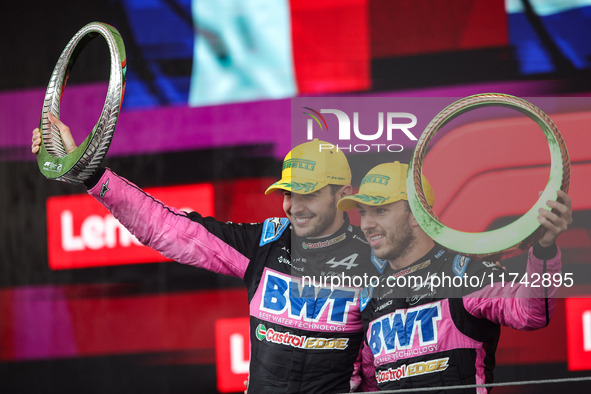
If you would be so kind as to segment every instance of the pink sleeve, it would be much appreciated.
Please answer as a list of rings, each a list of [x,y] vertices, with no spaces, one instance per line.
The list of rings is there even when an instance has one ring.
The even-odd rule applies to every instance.
[[[377,381],[375,377],[375,372],[374,357],[370,347],[363,341],[360,352],[361,356],[361,382],[359,386],[359,391],[363,392],[378,391]]]
[[[200,223],[189,219],[186,214],[165,205],[143,191],[138,187],[110,170],[106,169],[99,182],[87,192],[106,207],[121,224],[125,227],[143,244],[156,250],[166,257],[181,263],[203,268],[219,273],[243,278],[248,265],[249,259],[211,233]]]
[[[355,362],[354,363],[354,367],[352,375],[350,381],[350,392],[355,392],[359,388],[362,381],[361,372],[361,347],[357,358]]]
[[[538,259],[533,252],[531,247],[528,254],[527,273],[529,285],[519,283],[520,276],[511,287],[511,279],[505,281],[504,286],[500,282],[485,287],[463,298],[463,303],[465,308],[469,313],[478,318],[484,318],[495,323],[522,330],[532,330],[544,327],[548,324],[555,307],[555,296],[557,289],[554,285],[554,281],[550,281],[550,286],[543,286],[541,275],[545,273],[552,274],[561,272],[561,254],[559,248],[554,258],[546,260]],[[538,278],[539,274],[541,279],[532,286],[532,279]]]

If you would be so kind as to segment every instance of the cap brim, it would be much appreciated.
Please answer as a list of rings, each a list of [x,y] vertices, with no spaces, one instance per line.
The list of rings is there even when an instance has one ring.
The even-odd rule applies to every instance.
[[[274,183],[265,190],[265,196],[277,190],[281,190],[288,191],[299,194],[308,194],[320,189],[328,184],[318,181],[313,182],[309,180],[299,178],[295,179],[292,177],[286,177]]]
[[[353,209],[357,207],[357,202],[353,197],[355,196],[347,196],[338,201],[337,206],[337,208],[341,211],[348,211]]]
[[[265,192],[265,195],[268,195],[272,193],[277,190],[288,190],[286,187],[279,184],[283,181],[279,181],[274,183],[267,188]]]

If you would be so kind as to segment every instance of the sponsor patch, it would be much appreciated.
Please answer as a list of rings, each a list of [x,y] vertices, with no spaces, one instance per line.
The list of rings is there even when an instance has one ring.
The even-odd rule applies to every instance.
[[[101,198],[105,198],[104,197],[108,191],[110,191],[109,187],[108,189],[108,183],[109,185],[110,178],[108,178],[102,186],[99,195]]]
[[[372,248],[371,253],[371,261],[381,275],[384,271],[387,263],[387,260],[382,260],[376,257]]]
[[[344,233],[332,239],[331,239],[319,242],[302,242],[302,247],[305,249],[317,249],[327,247],[335,244],[345,239],[346,238],[346,234]]]
[[[261,238],[259,244],[261,246],[274,241],[278,239],[289,225],[289,220],[286,218],[279,218],[275,217],[275,218],[266,219],[264,223]]]
[[[362,289],[360,296],[360,311],[363,311],[366,307],[370,300],[371,300],[373,291],[373,287],[369,287],[368,289],[367,287]]]
[[[279,332],[262,324],[258,324],[255,335],[259,341],[265,341],[301,349],[309,349],[330,350],[334,349],[339,350],[347,349],[349,338],[324,338],[301,336],[292,334],[288,332]]]
[[[356,259],[359,255],[358,253],[353,253],[355,254],[350,255],[339,261],[336,261],[334,257],[329,261],[328,260],[325,264],[329,265],[330,267],[334,269],[341,266],[346,267],[347,271],[353,267],[357,267],[359,265],[354,263]]]
[[[382,304],[375,308],[374,312],[378,312],[384,309],[393,304],[393,300],[390,300],[383,304]]]
[[[493,268],[494,269],[498,268],[498,267],[495,262],[482,261],[482,263],[485,267],[489,268]]]
[[[381,383],[393,381],[398,381],[405,378],[444,371],[448,368],[449,357],[407,364],[402,365],[394,369],[392,368],[382,371],[376,371],[376,379],[378,383]]]
[[[393,312],[386,314],[370,322],[367,332],[368,345],[376,358],[385,354],[392,354],[402,350],[410,350],[414,347],[424,347],[438,344],[438,331],[437,322],[442,320],[441,301],[406,309],[399,309]]]
[[[467,268],[470,258],[465,256],[460,255],[456,255],[453,261],[452,270],[456,276],[461,277],[463,277]]]
[[[316,163],[315,161],[298,158],[295,158],[286,160],[285,159],[282,169],[283,170],[290,168],[292,169],[299,168],[311,171],[314,171]]]
[[[260,301],[252,301],[259,306],[259,318],[278,324],[307,329],[316,329],[316,331],[346,331],[349,313],[354,311],[361,289],[342,287],[331,288],[327,287],[319,287],[308,277],[297,278],[265,268],[261,282],[261,288],[262,292]]]
[[[402,270],[392,275],[393,278],[395,279],[399,277],[404,276],[408,274],[413,273],[426,267],[430,265],[430,260],[427,260],[427,261],[417,264]]]
[[[55,172],[60,172],[62,169],[62,164],[56,164],[52,162],[48,161],[44,163],[43,170]]]

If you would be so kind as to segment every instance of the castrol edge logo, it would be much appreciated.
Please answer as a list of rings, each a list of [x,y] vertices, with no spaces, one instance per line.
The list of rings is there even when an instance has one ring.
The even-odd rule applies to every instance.
[[[375,375],[378,384],[393,381],[398,381],[405,378],[427,374],[444,371],[448,368],[449,357],[438,359],[418,362],[410,364],[404,364],[394,369],[390,368],[386,370],[376,370]]]
[[[255,334],[258,340],[263,342],[263,340],[277,344],[280,344],[301,349],[312,349],[331,350],[329,349],[343,350],[347,348],[349,339],[347,338],[329,338],[311,337],[296,335],[289,332],[284,332],[276,331],[271,328],[267,328],[262,324],[258,324]]]
[[[48,259],[49,267],[54,270],[158,262],[169,261],[159,253],[142,245],[98,202],[88,194],[49,197],[46,204],[47,219]],[[204,216],[214,216],[214,192],[211,183],[190,185],[150,188],[144,190],[167,205],[186,211],[198,211]]]

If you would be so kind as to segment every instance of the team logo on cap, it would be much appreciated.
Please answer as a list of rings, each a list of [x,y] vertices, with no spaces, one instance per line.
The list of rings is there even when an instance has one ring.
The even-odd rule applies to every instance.
[[[282,169],[283,170],[290,168],[292,169],[299,168],[307,170],[314,171],[316,163],[315,161],[297,158],[292,158],[294,159],[289,159],[284,161]]]
[[[378,196],[378,195],[375,196],[363,194],[358,194],[354,196],[356,197],[355,198],[361,201],[371,204],[384,204],[386,200],[387,200],[391,197]]]
[[[366,183],[375,183],[384,185],[384,186],[388,184],[388,182],[390,179],[390,177],[384,175],[374,174],[367,174],[362,180],[361,185],[365,184]]]

